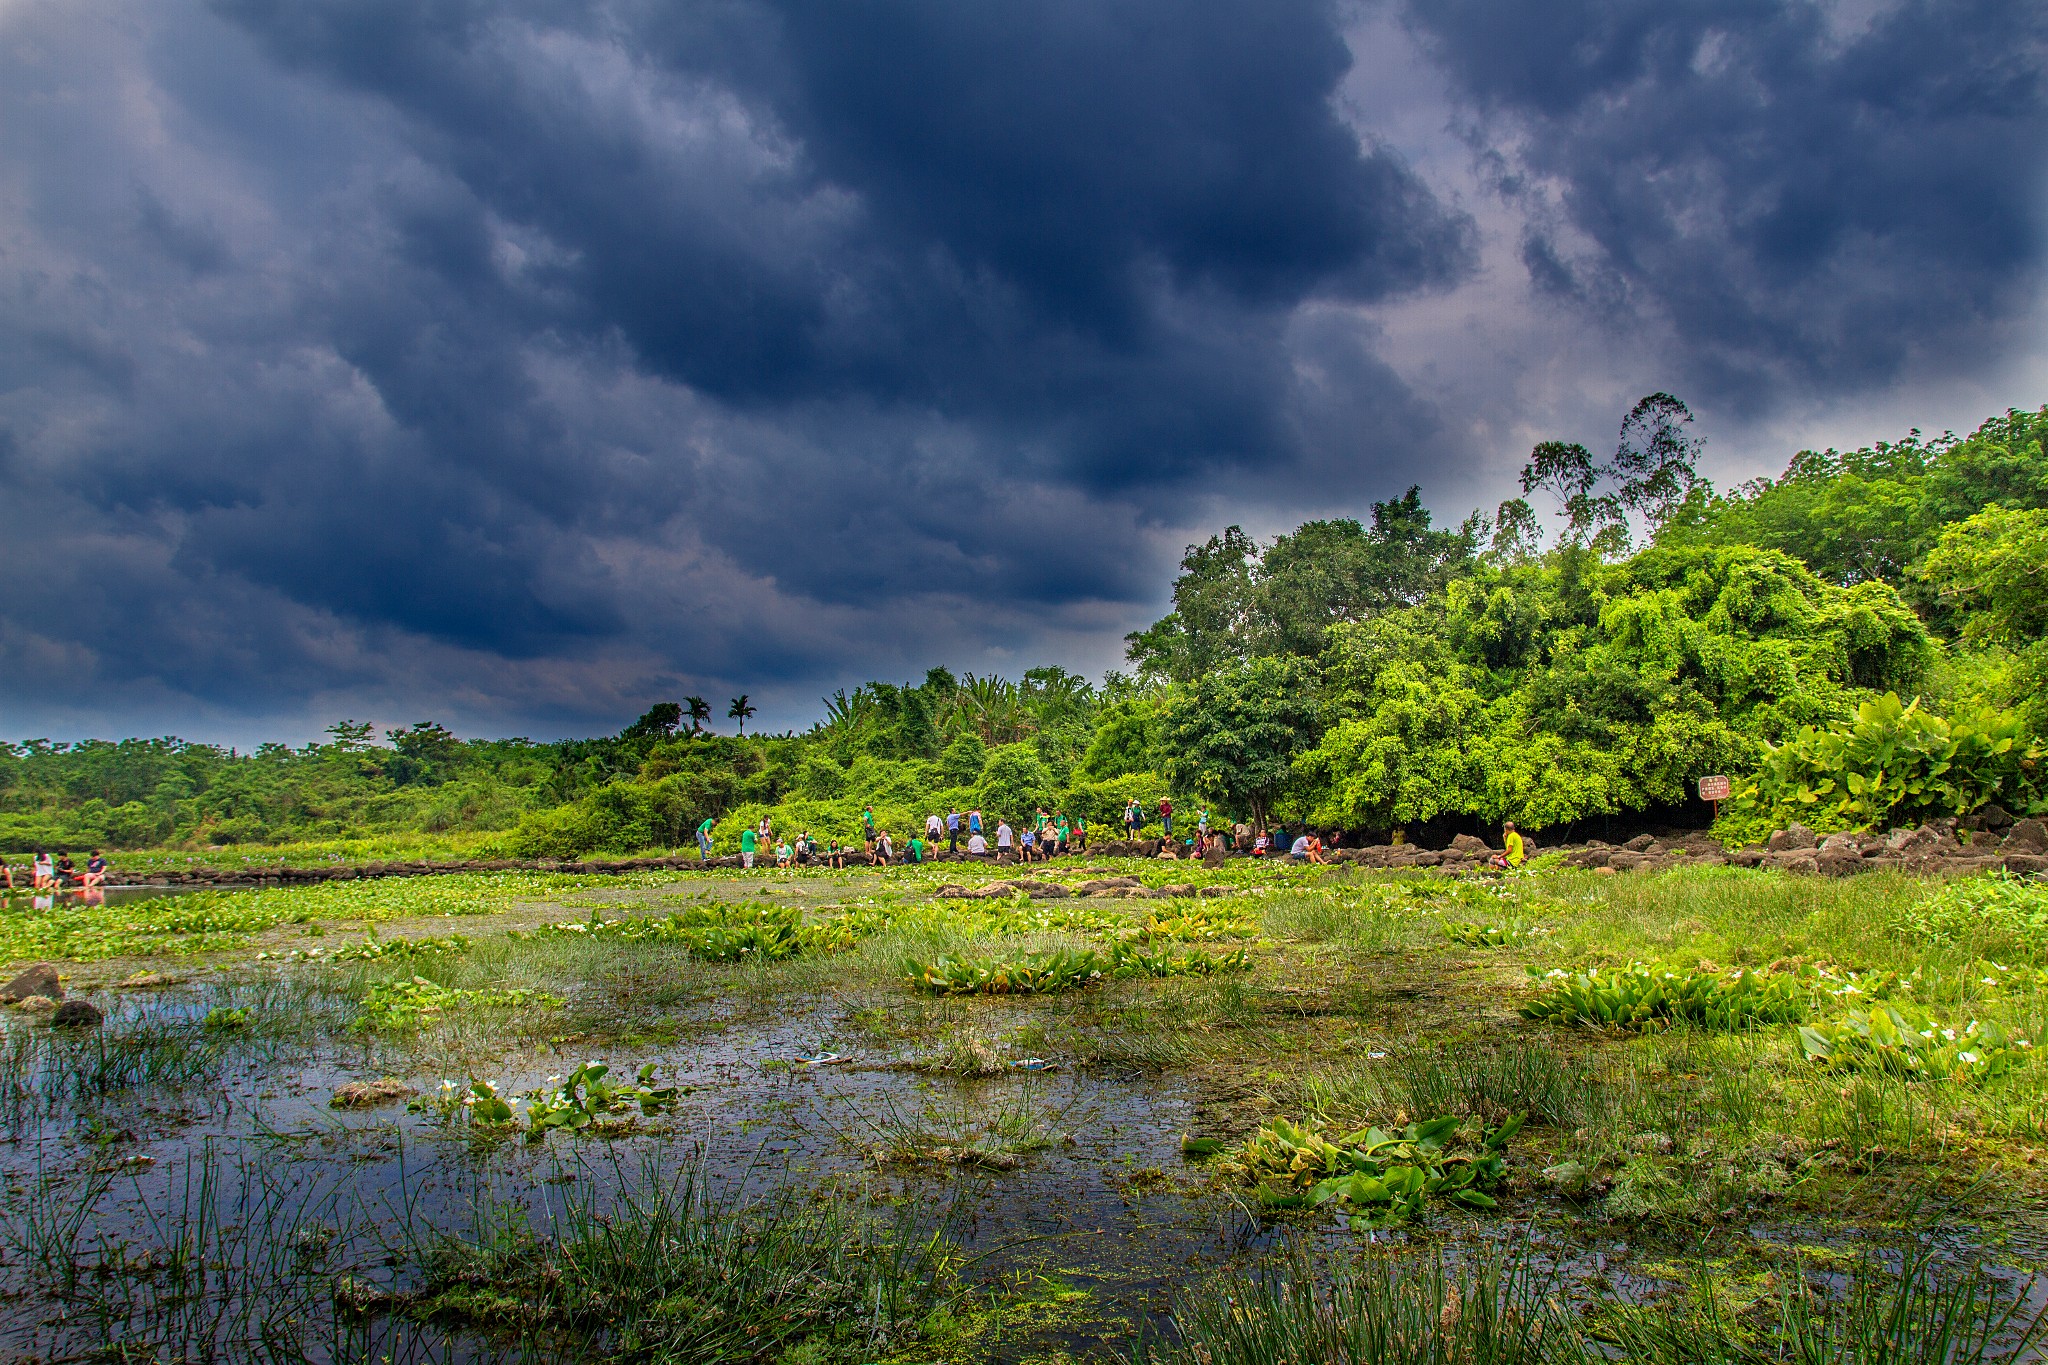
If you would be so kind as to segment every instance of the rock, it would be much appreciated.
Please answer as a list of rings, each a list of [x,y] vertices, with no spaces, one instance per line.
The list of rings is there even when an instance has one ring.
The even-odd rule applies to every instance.
[[[40,995],[32,995],[19,1001],[18,1008],[27,1013],[41,1013],[56,1010],[58,1002],[46,996]]]
[[[1761,866],[1795,874],[1812,874],[1818,871],[1817,853],[1811,846],[1805,848],[1766,853],[1760,862]]]
[[[1766,841],[1769,852],[1776,853],[1816,849],[1818,841],[1812,830],[1799,823],[1793,823],[1786,828],[1772,833]]]
[[[1623,848],[1609,852],[1604,866],[1615,871],[1634,871],[1640,869],[1647,860],[1647,855],[1641,851]]]
[[[139,971],[115,984],[117,989],[152,989],[176,984],[179,978],[165,974],[147,971]]]
[[[1859,849],[1852,844],[1848,846],[1824,847],[1815,853],[1815,870],[1823,875],[1840,877],[1857,874],[1865,869],[1865,861]]]
[[[99,1007],[83,999],[67,999],[56,1005],[49,1022],[54,1027],[96,1027],[104,1021],[104,1013]]]
[[[24,1002],[31,998],[42,997],[54,1000],[63,998],[64,991],[56,966],[41,962],[25,970],[0,989],[0,1003],[12,1004]]]
[[[1480,854],[1490,851],[1489,847],[1483,840],[1467,834],[1459,834],[1452,839],[1449,849],[1450,852],[1460,854]]]
[[[1974,828],[1992,831],[2007,829],[2015,823],[2016,818],[2013,813],[1994,802],[1981,807],[1966,819],[1965,823]]]
[[[393,1078],[382,1078],[374,1081],[346,1083],[336,1089],[330,1101],[330,1106],[337,1108],[367,1108],[411,1096],[417,1093],[413,1088]]]
[[[1204,851],[1202,862],[1205,868],[1219,868],[1225,865],[1227,854],[1220,840],[1211,842]]]
[[[1653,836],[1646,834],[1642,834],[1628,840],[1621,847],[1626,850],[1640,853],[1646,851],[1656,842]]]
[[[2030,818],[2015,822],[2007,834],[2001,848],[2008,854],[2019,853],[2048,854],[2048,823],[2038,818]]]
[[[1849,852],[1861,857],[1861,847],[1859,838],[1855,834],[1847,832],[1837,832],[1826,837],[1819,845],[1819,849],[1822,853],[1835,852]]]
[[[2006,870],[2018,874],[2048,874],[2048,854],[2016,853],[2008,853],[2001,859]]]

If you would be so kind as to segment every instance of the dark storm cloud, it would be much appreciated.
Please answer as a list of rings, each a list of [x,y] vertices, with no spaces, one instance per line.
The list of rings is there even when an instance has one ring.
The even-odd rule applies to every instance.
[[[1794,388],[1851,391],[1887,383],[1914,369],[1981,367],[2038,301],[2048,137],[2048,8],[2005,0],[1919,0],[1868,6],[1824,6],[1780,0],[1568,0],[1537,6],[1509,0],[1409,0],[1410,22],[1484,116],[1483,133],[1517,145],[1503,180],[1535,213],[1522,256],[1538,287],[1594,307],[1618,330],[1662,323],[1696,383],[1755,408]]]
[[[1038,661],[1048,643],[1116,639],[1159,600],[1179,546],[1227,520],[1347,512],[1490,454],[1458,445],[1472,426],[1406,378],[1462,359],[1396,353],[1375,318],[1484,285],[1481,232],[1456,190],[1383,143],[1341,100],[1358,13],[1314,0],[858,0],[612,0],[45,0],[0,12],[0,495],[64,537],[0,543],[0,704],[82,729],[150,729],[156,716],[327,718],[368,709],[506,730],[623,723],[656,695],[748,689],[799,721],[817,694],[861,677]],[[1408,15],[1509,203],[1529,280],[1670,364],[1760,405],[1792,379],[1839,391],[1965,355],[2021,309],[2038,263],[2039,32],[2020,6],[1889,10],[1854,32],[1788,3],[1423,5]]]

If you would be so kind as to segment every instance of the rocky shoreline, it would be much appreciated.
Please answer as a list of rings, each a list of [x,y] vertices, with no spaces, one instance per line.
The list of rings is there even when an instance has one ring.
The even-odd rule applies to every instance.
[[[1797,824],[1773,834],[1766,844],[1728,851],[1704,832],[1637,837],[1619,845],[1595,840],[1540,852],[1562,852],[1567,866],[1618,873],[1684,866],[1726,865],[1774,868],[1794,873],[1839,876],[1884,869],[1965,874],[1999,868],[2022,874],[2048,873],[2048,824],[2028,818],[2001,832],[1963,829],[1952,819],[1881,834],[1836,833],[1823,838]],[[439,875],[464,872],[554,872],[588,875],[740,868],[739,855],[716,856],[707,862],[690,853],[669,856],[548,860],[391,861],[299,867],[221,869],[203,867],[157,872],[122,884],[174,887],[231,887]],[[1484,867],[1497,852],[1472,835],[1460,835],[1444,850],[1428,850],[1407,844],[1328,849],[1327,862],[1377,868],[1434,868],[1455,873]],[[1090,857],[1159,858],[1163,843],[1151,839],[1101,843],[1047,866],[1071,866]],[[940,849],[928,861],[1017,866],[1014,855],[977,858]],[[1249,855],[1213,849],[1206,861],[1215,867]],[[773,865],[762,857],[756,867]]]

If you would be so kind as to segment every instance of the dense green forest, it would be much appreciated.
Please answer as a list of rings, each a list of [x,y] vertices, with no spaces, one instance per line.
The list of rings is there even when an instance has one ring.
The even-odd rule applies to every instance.
[[[1700,477],[1685,405],[1658,393],[1629,413],[1611,457],[1553,441],[1532,450],[1519,496],[1450,530],[1434,525],[1417,489],[1374,507],[1369,521],[1317,520],[1264,544],[1231,527],[1185,554],[1168,616],[1128,638],[1130,668],[1095,684],[1053,666],[1011,680],[931,670],[919,683],[871,682],[827,699],[825,718],[802,735],[714,734],[703,698],[659,702],[617,736],[568,741],[464,740],[431,721],[383,733],[350,721],[303,748],[268,743],[248,754],[170,739],[0,745],[0,846],[197,847],[420,833],[527,857],[682,847],[707,814],[730,832],[772,810],[780,829],[849,839],[866,804],[900,834],[933,809],[976,807],[1013,818],[1041,805],[1107,828],[1134,797],[1150,812],[1161,795],[1220,817],[1306,821],[1358,835],[1473,828],[1508,818],[1554,832],[1613,817],[1685,816],[1692,779],[1713,771],[1737,778],[1718,833],[1745,840],[1795,818],[1823,832],[1937,815],[2048,810],[2048,409],[1997,416],[1969,435],[1796,455],[1783,475],[1719,493]],[[1538,495],[1563,510],[1548,530],[1529,499]],[[740,697],[725,710],[742,728],[751,709]]]

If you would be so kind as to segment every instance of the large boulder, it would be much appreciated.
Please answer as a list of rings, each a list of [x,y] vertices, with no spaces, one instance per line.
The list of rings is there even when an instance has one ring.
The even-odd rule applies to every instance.
[[[1450,851],[1455,854],[1483,854],[1489,852],[1490,848],[1483,840],[1471,835],[1461,833],[1455,836],[1450,843]]]
[[[22,972],[4,986],[0,986],[0,1003],[17,1004],[33,997],[42,997],[54,1000],[63,998],[64,992],[56,966],[46,963],[39,963]]]
[[[1820,845],[1816,855],[1816,868],[1822,875],[1845,876],[1864,871],[1864,859],[1861,844],[1856,835],[1840,832],[1828,836]]]
[[[1203,865],[1208,868],[1223,868],[1228,855],[1221,841],[1215,840],[1209,843],[1204,852],[1202,859]]]
[[[2009,854],[2017,853],[2048,854],[2048,824],[2037,817],[2016,821],[2008,832],[2002,845],[2003,851]]]
[[[1784,829],[1773,832],[1767,840],[1767,848],[1772,854],[1817,849],[1818,841],[1813,831],[1801,824],[1795,822]]]

